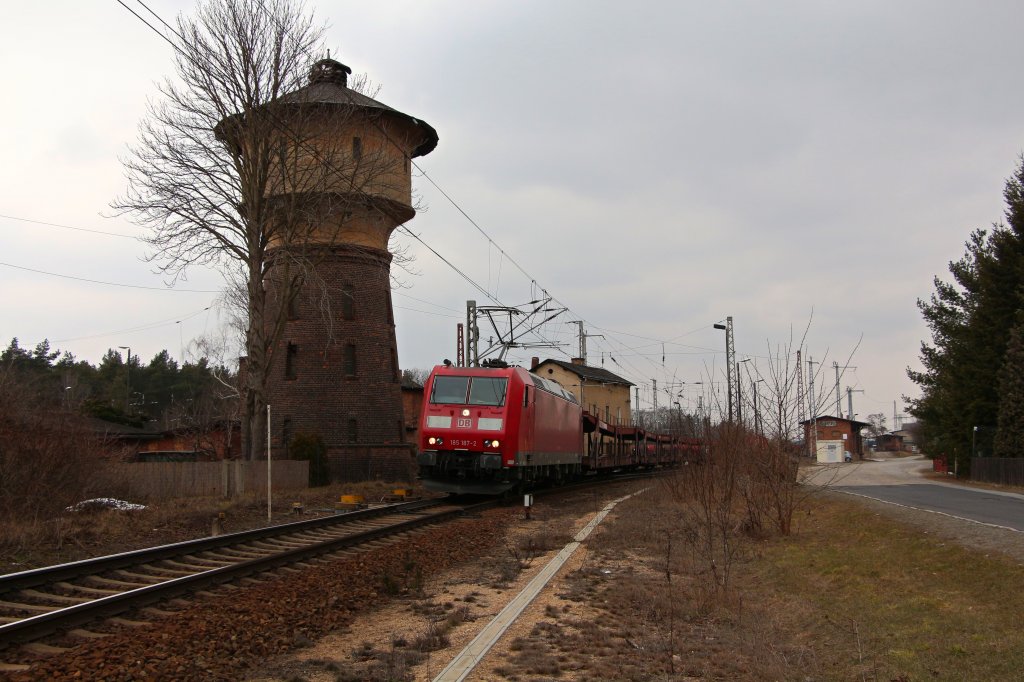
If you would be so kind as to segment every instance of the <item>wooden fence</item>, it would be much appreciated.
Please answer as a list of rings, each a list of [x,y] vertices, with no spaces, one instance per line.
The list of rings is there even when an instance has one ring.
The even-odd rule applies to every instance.
[[[973,480],[1015,486],[1024,486],[1024,458],[973,457],[971,461],[970,478]]]
[[[184,497],[216,497],[231,498],[247,493],[265,493],[267,486],[267,462],[231,460],[214,462],[152,462],[111,464],[101,475],[97,485],[97,496],[116,497],[132,501],[145,500],[153,501]],[[271,467],[272,490],[308,488],[308,461],[274,460]]]

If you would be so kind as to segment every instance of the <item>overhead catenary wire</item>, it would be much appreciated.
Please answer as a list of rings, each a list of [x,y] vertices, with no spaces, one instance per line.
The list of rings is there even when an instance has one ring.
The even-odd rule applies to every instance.
[[[211,304],[199,310],[184,315],[127,328],[87,335],[53,340],[54,343],[62,343],[74,341],[91,339],[149,330],[180,323],[198,316],[205,312],[209,311],[216,306],[215,302],[211,302]]]
[[[12,264],[4,262],[0,262],[0,266],[8,267],[14,269],[61,278],[108,286],[180,293],[220,293],[220,290],[191,289],[187,289],[167,287],[159,287],[111,282],[80,277],[40,270]]]
[[[501,256],[506,259],[535,286],[537,281],[518,261],[506,252],[454,198],[450,193],[440,186],[419,164],[412,162],[413,167],[474,227]],[[489,290],[481,285],[418,235],[411,231],[404,223],[397,227],[401,233],[411,237],[420,243],[469,284],[488,299],[498,305],[503,305],[496,293],[492,295]],[[626,344],[616,339],[608,344],[610,361],[630,374],[635,378],[645,376],[644,372],[628,361],[628,350],[635,350]],[[549,295],[552,301],[572,313],[592,328],[608,331],[604,328],[594,325],[586,318],[555,297]],[[139,17],[143,22],[181,53],[180,48],[147,21]],[[184,42],[183,38],[144,3],[138,0],[140,4],[155,16]],[[668,343],[695,332],[688,332],[667,341],[663,341],[637,335],[630,335],[661,343]],[[650,363],[654,369],[667,369],[636,352],[636,357],[642,357]],[[553,344],[551,340],[534,330],[533,334],[546,343]],[[720,353],[715,349],[703,349],[695,346],[696,350],[708,353]],[[258,0],[260,5],[269,17],[274,18],[262,1]],[[572,357],[556,344],[555,351],[570,357]],[[615,356],[622,357],[621,363]],[[620,334],[611,330],[610,334]],[[706,328],[702,327],[694,331]]]

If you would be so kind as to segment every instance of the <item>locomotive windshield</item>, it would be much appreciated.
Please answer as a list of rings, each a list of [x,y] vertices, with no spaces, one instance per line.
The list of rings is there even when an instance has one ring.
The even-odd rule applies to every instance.
[[[507,379],[503,378],[474,377],[471,382],[469,398],[469,404],[477,405],[500,406],[504,404],[506,391]]]
[[[431,403],[450,404],[465,404],[466,398],[469,382],[469,377],[455,376],[435,376],[430,400]]]
[[[435,376],[430,399],[431,404],[464,404],[494,406],[500,406],[504,405],[507,386],[506,378],[448,376]]]

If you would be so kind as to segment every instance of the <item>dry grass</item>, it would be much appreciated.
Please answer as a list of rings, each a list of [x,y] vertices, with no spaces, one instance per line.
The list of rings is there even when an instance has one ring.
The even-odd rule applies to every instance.
[[[234,532],[267,525],[267,504],[264,495],[246,495],[230,500],[219,498],[187,498],[150,503],[145,510],[129,512],[112,510],[81,512],[59,512],[45,519],[34,517],[0,519],[0,573],[4,573],[207,536],[213,532],[215,524],[220,532]],[[415,495],[423,492],[408,484],[373,481],[281,492],[274,495],[273,524],[299,520],[291,512],[292,502],[302,502],[306,515],[333,513],[334,504],[342,494],[361,494],[369,502],[375,503],[387,497],[396,488],[412,488]]]
[[[785,679],[876,680],[970,679],[987,680],[1018,679],[1024,664],[1024,633],[1019,626],[1024,597],[1017,588],[1021,567],[1009,559],[972,552],[932,538],[846,500],[825,497],[804,501],[792,535],[743,540],[744,551],[735,563],[733,589],[728,595],[707,588],[700,552],[688,551],[680,520],[686,513],[663,496],[646,495],[621,505],[616,518],[598,530],[583,568],[569,576],[561,598],[573,607],[572,615],[552,604],[532,632],[513,643],[511,658],[497,671],[510,681],[558,677],[585,669],[586,680],[640,680],[678,678],[748,680]]]
[[[832,638],[854,670],[866,679],[1018,679],[1024,667],[1024,633],[1020,626],[1024,597],[1019,589],[1021,566],[1005,557],[978,553],[933,538],[881,516],[853,502],[842,500],[816,500],[797,542],[772,543],[752,576],[754,584],[774,584],[776,591],[804,603],[817,617],[819,629],[832,631]]]

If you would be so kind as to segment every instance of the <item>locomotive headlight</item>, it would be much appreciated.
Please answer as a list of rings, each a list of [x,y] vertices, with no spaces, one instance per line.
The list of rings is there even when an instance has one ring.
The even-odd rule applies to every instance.
[[[463,409],[461,413],[463,417],[467,417],[470,416],[470,410],[468,409]]]
[[[498,448],[500,444],[501,443],[497,440],[492,440],[488,442],[489,445],[494,448]]]
[[[438,437],[430,437],[427,441],[429,445],[442,445],[443,443],[443,439]]]

